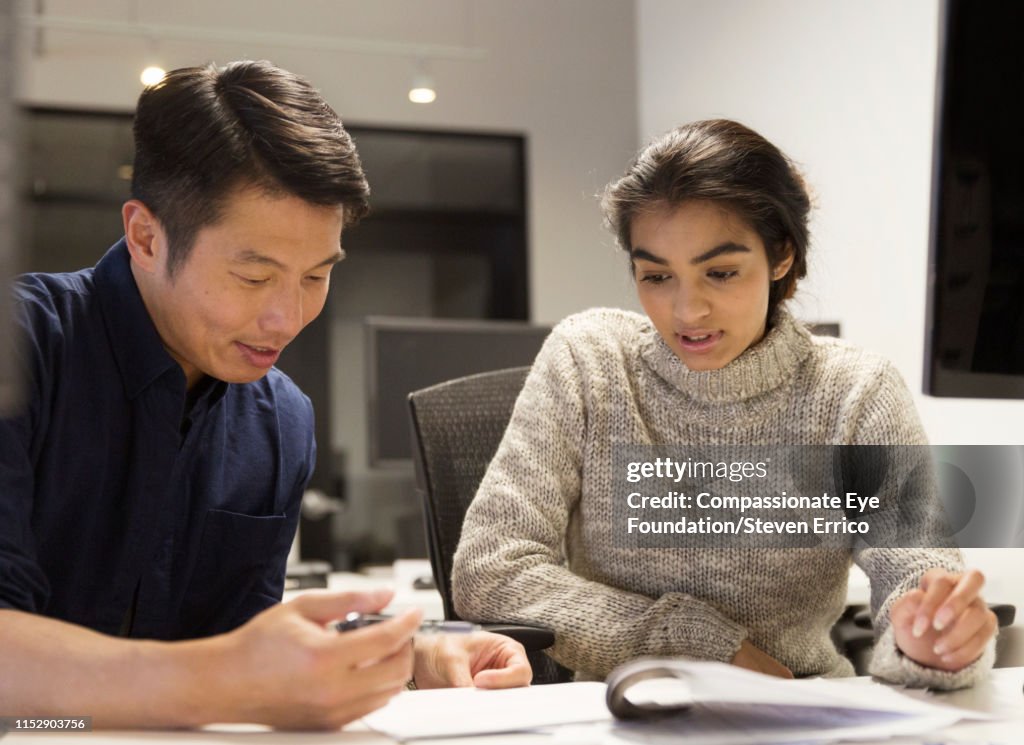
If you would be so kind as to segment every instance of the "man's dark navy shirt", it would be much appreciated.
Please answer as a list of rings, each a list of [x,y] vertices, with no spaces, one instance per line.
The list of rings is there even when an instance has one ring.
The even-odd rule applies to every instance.
[[[27,405],[17,416],[0,420],[0,606],[46,615],[107,633],[159,639],[195,638],[232,629],[281,598],[286,558],[297,523],[300,500],[314,464],[313,413],[309,400],[276,368],[258,382],[243,384],[209,381],[191,408],[186,408],[186,381],[183,370],[167,353],[147,312],[131,272],[123,239],[93,268],[74,273],[23,275],[14,289],[20,318],[26,331]]]

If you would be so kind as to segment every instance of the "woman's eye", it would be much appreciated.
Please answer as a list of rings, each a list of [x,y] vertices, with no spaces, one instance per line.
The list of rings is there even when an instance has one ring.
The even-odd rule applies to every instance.
[[[656,285],[666,282],[670,275],[664,274],[649,274],[642,277],[640,281],[651,284]]]
[[[707,275],[711,278],[718,281],[726,281],[737,275],[739,271],[733,270],[718,271],[714,270],[708,272]]]
[[[326,282],[329,278],[329,276],[321,276],[311,275],[307,277],[309,281],[317,283],[322,283]]]
[[[244,283],[251,286],[259,286],[265,284],[270,280],[267,278],[254,278],[236,274],[237,277]]]

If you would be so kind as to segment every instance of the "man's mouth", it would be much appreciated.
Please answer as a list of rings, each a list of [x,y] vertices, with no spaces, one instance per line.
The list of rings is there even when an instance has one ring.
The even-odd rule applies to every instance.
[[[268,346],[246,344],[241,342],[235,342],[243,356],[250,365],[261,368],[269,368],[275,364],[280,355],[281,348]]]

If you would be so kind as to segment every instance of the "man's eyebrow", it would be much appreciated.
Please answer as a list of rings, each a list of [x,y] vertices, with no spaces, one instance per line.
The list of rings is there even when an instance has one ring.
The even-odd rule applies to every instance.
[[[241,252],[234,257],[234,261],[239,263],[254,264],[269,266],[278,269],[285,269],[286,267],[280,262],[273,258],[249,249]],[[338,251],[332,254],[312,268],[316,269],[336,264],[345,258],[345,251],[339,247]]]
[[[667,266],[670,263],[665,259],[660,257],[643,248],[633,248],[630,252],[631,261],[644,260],[661,265]]]
[[[319,268],[332,266],[340,262],[346,258],[346,253],[343,249],[339,247],[337,252],[326,258],[313,268]]]
[[[719,256],[734,253],[750,253],[751,249],[745,245],[733,242],[727,242],[714,247],[707,251],[692,259],[690,263],[694,265],[706,262]]]

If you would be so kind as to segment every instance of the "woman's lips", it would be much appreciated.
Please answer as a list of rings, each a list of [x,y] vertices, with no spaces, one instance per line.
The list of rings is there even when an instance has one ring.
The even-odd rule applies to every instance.
[[[716,346],[723,336],[723,331],[709,331],[698,333],[675,334],[677,341],[682,349],[687,352],[696,353],[704,353]]]

